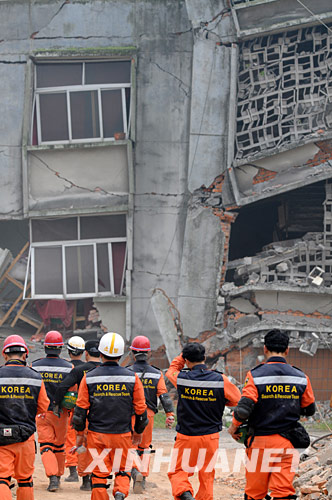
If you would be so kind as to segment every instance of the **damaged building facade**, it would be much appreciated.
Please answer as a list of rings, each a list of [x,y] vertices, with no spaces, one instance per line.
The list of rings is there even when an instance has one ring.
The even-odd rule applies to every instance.
[[[0,165],[2,173],[0,204],[0,247],[9,249],[16,256],[28,240],[24,296],[37,300],[91,301],[99,311],[105,328],[120,332],[128,341],[138,333],[150,336],[155,357],[162,367],[187,339],[198,339],[206,345],[209,364],[224,369],[240,381],[261,353],[263,332],[276,326],[290,332],[292,343],[290,360],[308,371],[320,399],[327,399],[331,391],[332,305],[332,100],[332,11],[329,0],[316,0],[313,13],[297,0],[121,0],[51,0],[0,0],[1,41],[0,46],[1,101],[4,118],[1,127]]]

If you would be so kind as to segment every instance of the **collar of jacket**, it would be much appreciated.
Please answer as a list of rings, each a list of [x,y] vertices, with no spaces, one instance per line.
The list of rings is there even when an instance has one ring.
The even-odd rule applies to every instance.
[[[196,365],[190,370],[206,370],[207,368],[205,364],[203,363],[201,363]]]
[[[270,357],[266,362],[268,363],[273,362],[279,362],[288,364],[287,363],[287,362],[285,358],[281,356],[274,356]]]
[[[26,366],[26,361],[14,359],[12,359],[8,361],[5,364],[5,366],[12,365],[22,366]]]
[[[119,366],[118,362],[114,361],[107,361],[103,363],[102,362],[100,366]]]

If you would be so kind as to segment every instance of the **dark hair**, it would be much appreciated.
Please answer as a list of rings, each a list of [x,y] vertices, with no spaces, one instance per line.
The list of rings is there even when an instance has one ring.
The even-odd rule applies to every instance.
[[[5,354],[11,359],[16,358],[22,358],[24,354],[27,354],[26,358],[28,355],[26,351],[22,351],[14,350],[15,351],[5,352]]]
[[[60,357],[62,348],[62,346],[53,346],[47,347],[49,346],[44,346],[44,348],[46,355],[56,356]]]
[[[87,340],[85,344],[85,351],[87,351],[90,356],[94,357],[98,357],[100,356],[100,352],[98,351],[99,341],[99,340],[95,339],[97,340]]]
[[[191,362],[197,362],[204,361],[205,357],[205,347],[197,342],[192,342],[194,343],[189,343],[184,346],[182,353],[183,358],[186,359]]]
[[[103,353],[101,353],[101,357],[102,356],[108,361],[114,361],[116,362],[120,360],[122,356],[114,357],[108,356]]]
[[[283,353],[287,350],[289,343],[289,337],[287,333],[276,329],[270,331],[265,335],[264,339],[264,343],[267,349],[272,352]]]

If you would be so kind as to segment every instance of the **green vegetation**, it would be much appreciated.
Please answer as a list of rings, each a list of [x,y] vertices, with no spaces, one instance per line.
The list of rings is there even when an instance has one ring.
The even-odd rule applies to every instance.
[[[311,423],[305,422],[301,422],[308,431],[322,431],[327,433],[332,431],[332,419],[328,419],[327,421],[326,419],[326,423],[322,421],[316,421]]]
[[[107,46],[103,47],[98,47],[80,48],[76,47],[66,48],[42,49],[39,49],[33,52],[34,56],[49,54],[51,56],[64,56],[68,55],[83,56],[95,56],[119,55],[124,56],[126,55],[131,56],[137,51],[137,47],[133,46]]]
[[[162,410],[158,410],[158,413],[155,415],[154,420],[154,428],[160,429],[164,429],[165,428],[165,424],[166,416],[164,411]],[[176,421],[176,414],[175,417],[175,422],[173,425],[173,429],[175,429]]]

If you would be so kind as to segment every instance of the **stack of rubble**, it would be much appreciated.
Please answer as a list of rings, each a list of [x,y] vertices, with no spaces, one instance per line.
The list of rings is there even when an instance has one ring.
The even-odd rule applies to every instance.
[[[263,248],[263,251],[251,257],[246,257],[228,263],[227,270],[235,270],[234,279],[235,283],[241,285],[245,284],[270,283],[277,283],[277,282],[306,287],[317,283],[307,279],[314,268],[321,269],[323,256],[323,252],[329,250],[324,246],[322,233],[308,233],[300,239],[274,242]],[[324,275],[324,285],[328,287],[331,283],[328,275]]]
[[[328,438],[320,443],[326,443],[319,451],[310,448],[310,451],[304,456],[308,457],[304,461],[300,463],[297,475],[294,484],[298,497],[302,500],[311,500],[332,499],[332,441]]]

